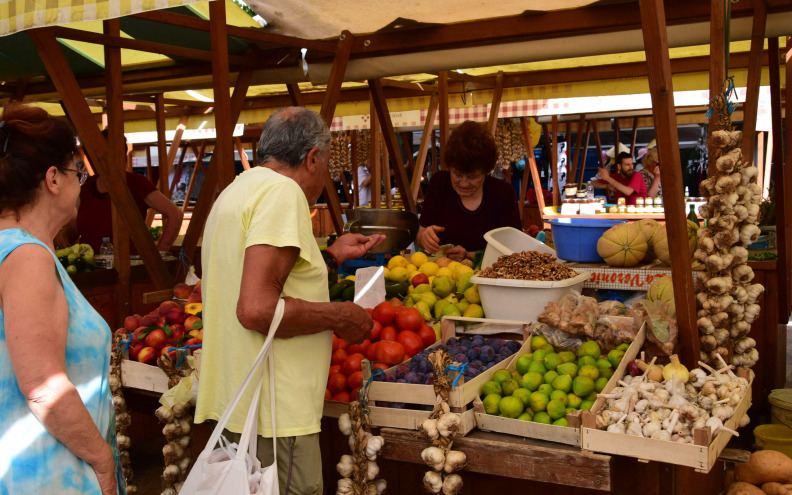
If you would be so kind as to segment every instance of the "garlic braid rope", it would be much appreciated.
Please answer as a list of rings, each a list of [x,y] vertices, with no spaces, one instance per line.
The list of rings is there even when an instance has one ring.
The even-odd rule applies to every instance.
[[[185,404],[178,403],[171,407],[162,405],[154,413],[160,421],[165,423],[162,432],[166,440],[166,445],[162,448],[165,466],[163,473],[163,483],[164,487],[161,495],[175,495],[179,492],[190,467],[191,461],[187,451],[191,443],[191,433],[192,418],[190,414],[192,406],[189,402]],[[167,354],[158,358],[158,365],[169,377],[168,387],[176,386],[182,378],[190,375],[193,370],[184,358],[178,368]],[[176,352],[186,352],[184,349]]]
[[[111,354],[110,365],[109,385],[111,390],[116,419],[115,424],[116,443],[119,451],[122,470],[126,483],[126,492],[131,495],[137,493],[137,486],[129,483],[133,478],[133,473],[129,451],[131,443],[128,433],[128,428],[131,423],[131,417],[128,411],[122,388],[121,371],[121,362],[123,358],[122,341],[129,340],[130,334],[126,332],[115,333],[113,340],[113,350]]]
[[[383,479],[377,479],[379,468],[376,462],[377,457],[385,440],[380,436],[372,436],[368,415],[359,401],[352,401],[349,407],[349,413],[342,414],[339,418],[339,427],[342,433],[349,436],[349,443],[352,455],[343,455],[336,467],[342,477],[338,482],[337,495],[380,495],[385,489],[388,483]]]

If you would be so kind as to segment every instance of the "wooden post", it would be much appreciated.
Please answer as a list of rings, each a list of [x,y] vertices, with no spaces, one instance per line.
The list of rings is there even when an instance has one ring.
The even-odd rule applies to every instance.
[[[404,206],[407,211],[417,212],[416,202],[411,193],[410,183],[406,174],[402,157],[398,147],[398,143],[396,135],[391,119],[384,93],[382,83],[379,79],[369,80],[372,102],[378,115],[378,119],[383,132],[383,137],[384,143],[389,154],[393,161],[393,169],[398,189],[399,189]],[[388,173],[385,178],[386,187],[389,191],[390,178]]]
[[[107,141],[109,153],[109,166],[120,172],[126,185],[125,159],[126,155],[126,146],[124,140],[124,125],[121,74],[122,72],[120,48],[104,46],[105,62],[105,74],[107,85],[107,106],[108,132]],[[115,291],[116,326],[123,325],[124,318],[132,313],[131,306],[131,275],[129,233],[116,206],[111,201],[112,235],[114,247],[114,267],[118,275]],[[120,23],[118,19],[103,21],[103,30],[105,34],[114,35],[120,35]]]
[[[444,150],[444,147],[448,140],[449,136],[449,104],[448,81],[448,71],[442,71],[438,73],[438,87],[439,109],[439,145],[441,150]],[[436,163],[438,172],[441,168],[442,155]]]
[[[503,93],[505,77],[503,71],[499,71],[496,77],[496,83],[494,91],[493,98],[491,105],[488,123],[491,134],[494,136],[496,132],[500,105]]]
[[[192,195],[197,176],[199,170],[203,171],[204,175],[204,181],[202,184],[202,188],[206,183],[206,179],[209,175],[203,163],[203,157],[206,146],[206,140],[201,140],[200,150],[198,150],[193,146],[193,151],[196,156],[195,162],[186,191],[185,201],[182,206],[182,211],[186,212],[189,205],[189,199]]]
[[[350,144],[351,148],[351,170],[353,189],[353,203],[349,208],[356,208],[360,206],[359,199],[359,187],[360,187],[357,170],[358,166],[357,142],[359,131],[353,130],[351,134]]]
[[[709,84],[709,96],[710,100],[722,92],[727,73],[725,47],[725,11],[724,0],[710,0],[711,9],[710,20],[710,61]],[[714,149],[710,146],[708,157],[709,176],[716,176],[715,161],[713,157]],[[719,119],[717,112],[713,112],[712,117],[710,117],[708,131],[712,132],[719,129],[718,123]],[[665,197],[665,186],[663,192]]]
[[[84,145],[90,161],[95,170],[106,179],[112,203],[117,209],[123,224],[128,227],[131,238],[138,250],[156,289],[164,289],[172,286],[172,279],[154,244],[153,239],[145,227],[132,197],[126,185],[123,171],[112,166],[107,145],[98,128],[83,95],[58,42],[50,28],[30,29],[28,34],[35,44],[39,55],[66,106]]]
[[[557,115],[552,115],[552,122],[551,151],[550,157],[551,159],[551,167],[553,186],[553,202],[554,206],[561,206],[561,194],[559,190],[559,179],[557,146],[558,140],[558,119]]]
[[[179,182],[181,175],[183,167],[183,163],[187,149],[186,145],[181,146],[181,151],[180,155],[179,160],[176,165],[176,169],[174,175],[174,179],[170,186],[169,197],[171,197],[176,186]]]
[[[298,83],[288,83],[287,86],[288,93],[293,106],[305,106],[304,102],[304,98],[299,88]]]
[[[373,93],[370,97],[370,131],[369,154],[369,169],[371,176],[370,186],[371,188],[371,208],[377,209],[381,207],[381,193],[382,175],[380,141],[381,136],[379,122],[374,102]]]
[[[779,287],[784,286],[780,293],[779,308],[781,312],[781,319],[784,323],[788,321],[792,304],[792,277],[790,273],[792,266],[792,229],[789,224],[792,219],[792,202],[789,201],[788,194],[792,192],[792,173],[789,169],[792,164],[792,120],[788,115],[786,119],[785,144],[785,156],[781,156],[782,145],[779,138],[776,144],[777,153],[775,190],[777,223],[777,234],[780,241],[776,244],[785,246],[783,250],[779,249],[779,271],[782,275]],[[790,102],[792,97],[792,37],[787,36],[786,41],[786,51],[785,59],[786,83],[785,94],[786,102]],[[771,58],[779,59],[777,45],[775,51],[771,48],[770,53]],[[777,216],[780,209],[782,216]],[[780,128],[777,135],[781,135]],[[780,109],[776,112],[780,115]]]
[[[639,0],[650,89],[660,163],[665,164],[661,169],[666,224],[669,245],[674,247],[676,255],[671,258],[674,292],[679,332],[678,347],[683,363],[689,367],[694,367],[700,358],[695,292],[692,275],[691,256],[688,240],[680,157],[678,153],[679,146],[672,80],[663,0]]]
[[[171,162],[166,161],[168,157],[167,148],[167,142],[165,134],[166,130],[165,125],[165,120],[164,97],[162,93],[158,93],[155,97],[156,127],[157,133],[158,165],[159,170],[158,187],[161,193],[170,199],[168,195],[169,189],[169,180]]]
[[[587,124],[585,118],[585,114],[581,114],[578,123],[576,136],[574,153],[572,154],[571,165],[569,176],[574,181],[577,176],[578,162],[579,164],[581,152],[580,148],[582,143],[583,131],[583,126]]]
[[[543,215],[545,205],[542,186],[533,148],[529,125],[526,117],[522,117],[520,121],[527,154],[526,164],[526,168],[530,168],[532,178],[535,190],[540,216]],[[520,201],[520,205],[523,206],[525,200],[527,188],[527,180]]]
[[[620,137],[619,135],[620,131],[620,127],[618,118],[614,118],[613,122],[614,140],[614,162],[616,161],[616,157],[618,156],[620,148]]]
[[[177,126],[175,134],[167,153],[166,160],[169,168],[173,163],[177,152],[181,146],[181,139],[189,117],[187,113],[181,115],[179,124]],[[183,152],[182,156],[175,170],[174,178],[169,187],[167,196],[169,199],[172,195],[175,187],[179,180],[182,168]]]
[[[756,124],[760,86],[766,22],[766,4],[762,1],[754,2],[754,13],[751,40],[746,97],[743,107],[743,133],[742,150],[743,158],[749,164],[754,162],[756,135]],[[761,178],[759,182],[761,187]]]
[[[339,38],[338,46],[323,100],[320,113],[329,129],[330,128],[337,103],[354,40],[354,36],[348,31],[343,31]],[[325,183],[323,194],[328,206],[335,231],[340,234],[343,230],[342,212],[340,202],[335,187],[328,170],[326,174]]]
[[[413,133],[410,131],[405,131],[398,133],[402,139],[402,148],[405,153],[405,170],[407,173],[408,182],[409,184],[410,174],[414,173],[415,166],[412,149],[412,143]]]
[[[388,138],[383,131],[382,134],[383,141],[382,152],[382,158],[381,163],[382,169],[382,174],[383,190],[385,198],[385,208],[390,209],[393,207],[391,188],[390,172],[391,168],[389,152],[387,145]],[[381,131],[382,127],[380,127]]]
[[[768,42],[770,91],[771,97],[771,138],[772,152],[768,149],[768,155],[772,154],[771,163],[771,172],[775,189],[778,263],[778,270],[781,275],[778,286],[779,313],[778,324],[784,324],[788,322],[790,308],[789,299],[792,292],[789,287],[790,277],[792,247],[787,241],[789,227],[788,224],[792,219],[788,214],[784,194],[791,192],[786,189],[788,172],[784,163],[783,148],[783,135],[780,72],[779,44],[777,37],[769,37]],[[787,62],[787,71],[790,63]]]
[[[772,180],[773,175],[772,168],[773,170],[774,150],[774,136],[773,131],[771,125],[771,129],[768,133],[766,154],[765,158],[764,179],[764,183],[766,187],[768,194]],[[771,92],[772,90],[772,81],[771,83]]]
[[[765,138],[765,131],[761,131],[757,133],[757,140],[756,138],[757,148],[756,154],[757,156],[756,165],[758,169],[757,179],[757,183],[764,192],[765,181],[764,183],[764,178]]]
[[[580,170],[578,182],[578,188],[582,187],[582,185],[584,178],[585,168],[590,137],[590,130],[592,126],[592,122],[588,120],[586,130],[586,134],[584,148],[580,151],[582,151],[582,159],[580,165]]]
[[[226,7],[225,2],[215,1],[210,3],[210,30],[211,52],[212,78],[214,98],[214,114],[216,133],[216,140],[212,155],[213,159],[210,165],[218,168],[218,185],[220,192],[231,183],[235,176],[233,153],[233,132],[234,124],[231,115],[229,87],[230,88],[228,41],[226,19]]]
[[[250,170],[250,164],[246,154],[246,151],[239,137],[234,137],[233,140],[240,158],[244,170]]]
[[[636,115],[633,120],[632,127],[631,144],[630,148],[630,152],[634,157],[635,153],[635,150],[637,138],[638,126],[638,119]]]
[[[151,182],[156,184],[157,181],[154,180],[154,174],[152,165],[151,148],[150,144],[146,143],[145,146],[146,163],[147,173],[147,177]]]
[[[213,153],[209,166],[208,172],[205,176],[182,245],[182,250],[187,257],[192,259],[207,218],[213,204],[217,188],[217,178],[216,153]],[[232,122],[236,122],[240,115],[253,74],[253,70],[246,70],[239,73],[233,92],[230,105]],[[182,280],[186,273],[178,272]],[[189,204],[189,196],[185,202]]]
[[[434,132],[433,128],[435,119],[437,114],[438,104],[438,97],[435,92],[430,99],[429,105],[423,129],[421,140],[419,147],[418,156],[416,160],[410,187],[413,198],[417,201],[420,188],[421,178],[423,177],[426,160],[429,148],[433,139]]]
[[[594,133],[595,142],[597,151],[597,162],[600,167],[605,166],[607,162],[603,163],[602,152],[602,148],[601,141],[598,128],[598,121],[595,119],[591,121],[591,122]]]

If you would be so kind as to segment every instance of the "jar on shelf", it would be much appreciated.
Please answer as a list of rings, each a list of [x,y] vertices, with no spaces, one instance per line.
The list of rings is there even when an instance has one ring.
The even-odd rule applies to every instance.
[[[617,199],[617,206],[626,206],[626,198],[622,197],[621,197]]]

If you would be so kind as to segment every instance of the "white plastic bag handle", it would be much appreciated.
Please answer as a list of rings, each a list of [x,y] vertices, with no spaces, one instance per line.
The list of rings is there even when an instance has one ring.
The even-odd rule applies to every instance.
[[[270,353],[274,336],[283,316],[285,305],[284,299],[279,299],[266,339],[250,370],[219,420],[203,451],[200,456],[207,456],[212,452],[233,412],[251,381],[257,369]],[[250,438],[250,430],[248,423],[252,417],[256,419],[253,423],[253,429],[257,426],[258,397],[260,397],[260,391],[263,374],[263,366],[262,373],[259,377],[257,389],[252,402],[240,440],[237,457],[241,451],[243,456],[248,449]],[[273,446],[275,443],[274,374],[274,367],[270,358],[270,381],[273,430]],[[252,436],[256,435],[255,428]]]

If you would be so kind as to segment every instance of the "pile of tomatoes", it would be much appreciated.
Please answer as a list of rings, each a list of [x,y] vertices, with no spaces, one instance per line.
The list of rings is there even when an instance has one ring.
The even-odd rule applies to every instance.
[[[428,346],[436,342],[437,338],[435,330],[425,323],[417,309],[404,307],[397,298],[381,303],[372,309],[367,308],[374,321],[371,337],[359,344],[349,345],[341,338],[334,334],[333,339],[332,356],[325,398],[336,401],[349,402],[355,398],[357,390],[363,385],[362,361],[367,358],[372,364],[372,369],[377,368],[384,370],[399,364],[424,350]]]

